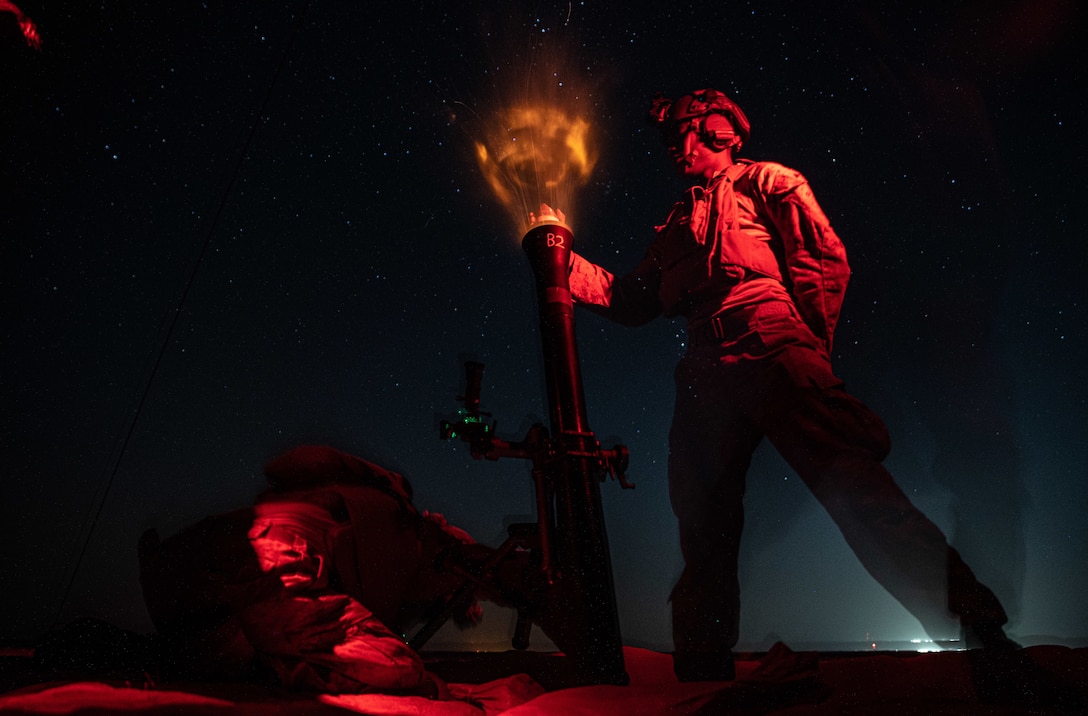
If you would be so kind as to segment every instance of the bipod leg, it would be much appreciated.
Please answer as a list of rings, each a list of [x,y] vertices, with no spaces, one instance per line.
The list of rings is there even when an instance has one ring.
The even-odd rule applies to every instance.
[[[465,606],[478,588],[490,589],[494,587],[489,581],[493,569],[519,547],[532,547],[537,533],[537,525],[518,523],[509,526],[507,540],[483,564],[480,577],[458,564],[452,567],[462,578],[460,585],[432,617],[430,617],[408,642],[411,648],[418,651],[426,644],[457,611]],[[517,605],[519,612],[519,623],[524,609],[523,605]]]

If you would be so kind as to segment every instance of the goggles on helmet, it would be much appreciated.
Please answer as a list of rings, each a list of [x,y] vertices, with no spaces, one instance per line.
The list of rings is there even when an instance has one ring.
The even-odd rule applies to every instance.
[[[740,107],[723,93],[713,89],[701,89],[682,96],[676,100],[666,98],[660,93],[651,100],[650,120],[658,124],[663,140],[667,146],[675,146],[684,133],[693,128],[700,132],[703,125],[703,119],[712,114],[722,114],[728,119],[741,143],[746,142],[750,135],[750,122]]]

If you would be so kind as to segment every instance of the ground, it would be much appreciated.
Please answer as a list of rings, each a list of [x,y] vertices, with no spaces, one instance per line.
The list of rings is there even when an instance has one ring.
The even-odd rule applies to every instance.
[[[3,676],[0,710],[6,714],[164,714],[168,713],[238,715],[354,714],[443,716],[579,714],[632,716],[670,714],[1051,714],[1084,713],[1088,698],[1088,649],[1038,645],[997,657],[966,651],[927,653],[900,652],[798,653],[779,643],[769,653],[740,655],[736,682],[680,684],[672,674],[670,655],[627,646],[624,653],[630,684],[563,687],[563,655],[534,652],[426,654],[429,667],[449,681],[452,700],[440,701],[405,696],[290,693],[271,685],[252,683],[212,683],[158,680],[146,672],[135,678],[120,678],[103,659],[87,653],[88,666],[83,673],[72,663],[48,673],[32,649],[6,649],[0,659]]]

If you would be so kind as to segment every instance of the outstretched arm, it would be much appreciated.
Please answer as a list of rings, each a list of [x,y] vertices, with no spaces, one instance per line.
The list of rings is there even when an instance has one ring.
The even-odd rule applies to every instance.
[[[641,263],[629,274],[617,278],[613,273],[572,251],[570,261],[569,288],[576,302],[599,314],[622,324],[632,326],[645,324],[662,312],[657,290],[660,285],[660,261],[651,249]],[[541,203],[539,214],[529,213],[529,225],[548,220],[565,221],[565,213]]]
[[[632,272],[620,277],[576,254],[572,254],[570,281],[571,292],[578,303],[597,313],[622,324],[632,326],[645,324],[660,314],[662,309],[658,295],[660,283],[660,267],[655,255],[649,253]]]

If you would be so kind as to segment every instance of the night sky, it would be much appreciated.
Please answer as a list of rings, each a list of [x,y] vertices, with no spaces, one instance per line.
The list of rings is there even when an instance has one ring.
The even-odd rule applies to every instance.
[[[832,358],[847,387],[886,419],[895,445],[887,466],[1011,612],[1010,634],[1024,643],[1088,643],[1088,308],[1085,197],[1085,11],[1073,0],[925,3],[661,2],[641,9],[619,2],[292,2],[78,3],[18,2],[42,32],[41,52],[26,47],[12,14],[0,12],[0,441],[5,467],[0,486],[0,640],[27,640],[83,614],[141,631],[150,629],[136,577],[135,543],[148,526],[166,535],[205,516],[248,504],[262,486],[261,466],[276,453],[303,442],[333,444],[408,475],[420,507],[443,513],[485,543],[500,544],[507,523],[530,520],[534,509],[527,463],[474,461],[463,444],[439,441],[438,422],[455,414],[465,358],[486,363],[481,401],[508,440],[547,418],[532,277],[507,214],[488,194],[472,155],[472,140],[501,108],[538,88],[586,106],[600,160],[571,210],[578,251],[618,272],[633,267],[681,189],[646,115],[650,96],[710,86],[723,90],[744,108],[754,128],[741,156],[778,161],[803,172],[847,247],[854,272]],[[578,332],[590,422],[603,445],[627,444],[634,491],[602,485],[624,642],[669,650],[668,593],[681,565],[665,484],[666,440],[672,405],[672,366],[684,348],[683,324],[663,320],[632,330],[579,311]],[[742,649],[765,648],[778,639],[797,647],[864,649],[922,637],[920,626],[867,576],[813,498],[767,445],[751,468],[742,573]],[[479,634],[440,637],[460,646],[508,647],[509,614],[493,610]]]

